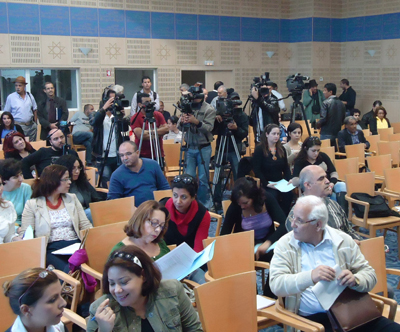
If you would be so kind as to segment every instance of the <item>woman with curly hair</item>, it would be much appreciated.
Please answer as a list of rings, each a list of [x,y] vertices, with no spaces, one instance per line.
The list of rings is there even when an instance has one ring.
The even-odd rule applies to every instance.
[[[17,160],[21,160],[26,157],[32,153],[36,151],[29,142],[26,142],[24,135],[17,131],[10,131],[5,137],[3,141],[3,150],[6,158],[13,158]]]

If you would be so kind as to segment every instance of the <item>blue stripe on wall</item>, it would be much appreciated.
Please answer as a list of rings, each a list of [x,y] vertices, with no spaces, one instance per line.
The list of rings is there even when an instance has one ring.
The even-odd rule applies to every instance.
[[[283,19],[269,19],[241,17],[183,14],[89,8],[0,2],[0,33],[99,37],[173,39],[197,40],[236,41],[261,42],[338,42],[371,40],[400,39],[400,13],[338,19],[323,18]]]

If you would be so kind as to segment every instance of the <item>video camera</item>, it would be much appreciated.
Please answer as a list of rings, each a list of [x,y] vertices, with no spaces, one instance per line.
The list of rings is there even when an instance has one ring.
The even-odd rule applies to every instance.
[[[152,119],[154,116],[155,107],[156,103],[155,102],[147,101],[143,103],[145,110],[147,120],[148,119]]]
[[[191,86],[188,91],[189,92],[188,94],[184,94],[181,96],[179,104],[180,104],[180,109],[182,113],[189,114],[193,113],[194,108],[196,110],[200,108],[201,107],[201,103],[204,101],[204,97],[202,85],[198,86]],[[197,99],[201,99],[203,101],[200,103],[195,103],[193,102]]]
[[[116,93],[113,103],[109,108],[108,110],[118,119],[122,119],[124,116],[125,115],[121,112],[124,108],[122,99],[124,99],[126,95],[118,93],[120,94],[118,94]],[[104,96],[103,101],[105,103],[108,101],[109,97],[109,93],[108,93]],[[114,91],[110,90],[108,91],[112,91],[113,92]]]
[[[70,132],[69,127],[75,125],[75,122],[63,121],[59,121],[56,125],[63,133],[66,139]],[[63,147],[62,149],[63,151],[63,155],[64,155],[68,154],[71,149],[71,147],[70,145],[66,143]]]
[[[306,76],[301,76],[301,73],[296,73],[296,74],[288,76],[286,80],[287,84],[287,87],[290,93],[295,94],[302,94],[303,89],[309,89],[309,83],[305,83],[304,81],[307,81],[311,78]]]
[[[237,99],[232,99],[234,98],[238,98],[238,95],[232,95],[235,89],[231,88],[227,89],[228,97],[226,98],[218,98],[216,101],[216,107],[217,115],[219,115],[223,118],[226,123],[229,123],[233,121],[233,117],[238,110],[240,111],[240,109],[234,107],[237,106],[242,105],[242,101]]]
[[[250,87],[250,90],[254,89],[252,88],[257,88],[261,94],[261,95],[265,95],[269,93],[269,89],[266,87],[261,87],[266,85],[270,82],[269,73],[270,72],[265,72],[264,74],[259,77],[255,77],[253,78],[253,82]]]

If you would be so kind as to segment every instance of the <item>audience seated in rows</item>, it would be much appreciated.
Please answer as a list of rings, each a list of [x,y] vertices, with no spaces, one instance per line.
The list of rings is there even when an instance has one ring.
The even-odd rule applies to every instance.
[[[391,125],[389,120],[387,117],[387,112],[385,108],[382,106],[380,106],[375,109],[375,113],[374,114],[376,119],[377,125],[377,130],[380,129],[386,129],[391,127]],[[378,134],[378,131],[372,133],[374,135]]]
[[[363,115],[362,119],[360,123],[362,129],[369,129],[371,133],[372,134],[377,135],[377,123],[376,118],[375,111],[378,107],[382,106],[382,102],[379,100],[373,101],[372,110]]]
[[[356,118],[352,116],[349,116],[344,119],[345,128],[338,133],[338,147],[340,152],[345,152],[345,145],[350,145],[364,143],[365,149],[369,149],[370,143],[366,139],[362,130],[357,130],[357,122]]]
[[[5,137],[3,143],[3,148],[4,154],[6,159],[11,158],[18,160],[22,160],[24,158],[28,156],[36,151],[29,142],[26,142],[24,134],[16,131],[10,131]]]
[[[288,163],[291,171],[291,173],[293,173],[294,163],[294,161],[301,149],[302,145],[301,139],[303,132],[302,126],[298,123],[294,122],[289,125],[287,129],[288,139],[288,143],[284,144],[283,147],[285,148],[287,156]]]
[[[9,112],[6,111],[1,114],[0,121],[0,135],[1,141],[4,145],[4,139],[7,134],[13,131],[16,131],[20,133],[25,137],[24,132],[21,126],[17,124],[15,124],[13,115]]]

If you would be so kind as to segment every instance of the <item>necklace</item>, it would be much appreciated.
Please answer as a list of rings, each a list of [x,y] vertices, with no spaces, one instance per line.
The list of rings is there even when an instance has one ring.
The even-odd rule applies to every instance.
[[[60,206],[62,202],[62,200],[61,195],[58,199],[57,203],[58,204],[54,205],[46,198],[46,204],[50,209],[57,210]]]
[[[272,158],[275,162],[277,160],[276,153],[276,149],[270,149],[270,151],[272,155]]]

